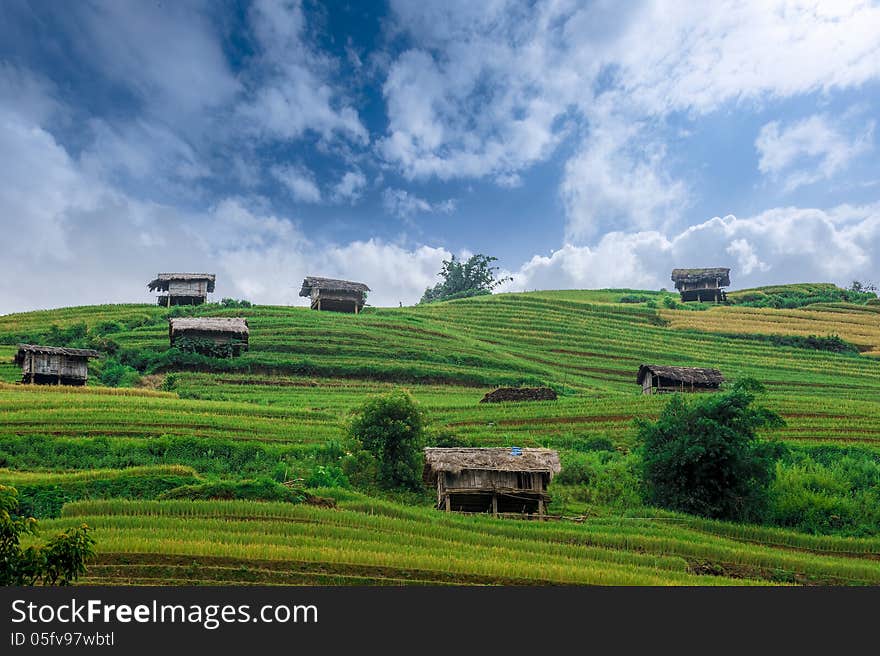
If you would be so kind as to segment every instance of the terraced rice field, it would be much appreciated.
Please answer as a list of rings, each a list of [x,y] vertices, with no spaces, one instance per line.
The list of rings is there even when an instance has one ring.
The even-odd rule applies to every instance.
[[[602,436],[621,448],[634,447],[633,419],[656,417],[666,399],[642,396],[634,378],[640,363],[719,367],[728,379],[751,375],[768,386],[767,404],[784,416],[788,425],[773,437],[795,444],[880,447],[880,330],[880,316],[863,306],[834,304],[787,311],[723,306],[702,311],[658,310],[616,302],[623,292],[605,291],[492,295],[423,307],[368,310],[357,317],[286,307],[197,310],[215,316],[247,316],[251,328],[250,351],[216,371],[158,371],[156,382],[174,372],[172,390],[28,387],[17,384],[17,371],[11,364],[14,336],[47,328],[115,321],[133,326],[111,336],[122,347],[164,352],[168,341],[164,310],[147,304],[72,308],[0,317],[0,446],[0,483],[66,485],[78,477],[114,479],[135,466],[142,476],[170,476],[168,467],[194,467],[176,475],[211,477],[221,461],[234,460],[242,476],[268,471],[283,458],[311,452],[328,441],[341,439],[350,411],[369,395],[403,386],[429,411],[433,424],[480,445],[548,446],[566,453],[573,440]],[[337,508],[240,501],[125,500],[78,497],[64,506],[61,517],[41,522],[48,531],[84,522],[94,526],[99,553],[85,583],[597,583],[691,584],[774,583],[880,584],[880,540],[825,538],[772,529],[732,525],[657,512],[641,517],[592,517],[583,522],[529,522],[443,515],[423,505],[407,505],[338,490],[320,491],[337,500]],[[860,346],[862,355],[780,347],[748,334],[837,335]],[[479,405],[482,394],[501,384],[548,384],[560,391],[559,401]],[[86,453],[104,472],[83,472],[79,457]]]

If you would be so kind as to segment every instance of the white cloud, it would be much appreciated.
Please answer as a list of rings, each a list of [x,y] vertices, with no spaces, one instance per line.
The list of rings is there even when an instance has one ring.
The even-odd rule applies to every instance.
[[[239,113],[243,119],[251,123],[250,130],[269,137],[287,140],[297,139],[307,131],[313,131],[326,139],[341,135],[363,144],[369,143],[369,136],[356,111],[347,101],[341,91],[332,82],[337,63],[311,46],[306,39],[306,21],[299,1],[260,0],[251,7],[249,18],[259,42],[261,71],[252,82],[252,92],[248,100],[239,107]]]
[[[566,209],[567,217],[566,238],[575,242],[589,239],[610,229],[620,230],[636,228],[646,229],[655,227],[662,228],[678,218],[689,203],[689,194],[683,182],[671,178],[663,169],[665,150],[661,144],[653,143],[643,138],[637,124],[607,119],[596,125],[579,152],[567,162],[560,190]]]
[[[333,189],[333,198],[335,202],[343,202],[353,203],[360,199],[367,184],[366,176],[360,170],[353,170],[345,173]]]
[[[271,169],[272,175],[285,186],[296,201],[306,203],[321,203],[321,193],[313,173],[305,167],[297,166],[276,166]]]
[[[514,283],[505,286],[506,291],[538,289],[622,287],[653,289],[672,287],[669,276],[672,269],[678,267],[731,266],[733,288],[808,281],[846,284],[852,279],[877,279],[877,263],[880,256],[880,204],[858,207],[842,206],[827,210],[795,208],[775,208],[743,220],[732,216],[716,217],[672,235],[654,231],[608,233],[593,247],[567,245],[548,256],[535,256],[514,273]]]
[[[405,190],[392,188],[386,188],[383,192],[383,206],[388,213],[402,219],[408,219],[416,214],[431,213],[449,214],[455,211],[456,203],[454,199],[447,199],[436,203],[432,203]]]
[[[263,303],[303,304],[297,295],[300,280],[307,275],[327,275],[363,280],[374,289],[368,300],[374,306],[416,302],[450,253],[444,249],[425,246],[408,247],[375,239],[345,243],[317,243],[307,238],[293,221],[269,212],[262,203],[227,197],[205,211],[188,212],[161,204],[137,200],[102,180],[76,160],[48,133],[14,112],[0,107],[0,215],[5,233],[14,236],[15,244],[8,254],[10,269],[20,272],[14,285],[0,286],[0,313],[89,303],[151,302],[145,284],[158,270],[209,270],[218,274],[216,297],[233,296]]]
[[[733,103],[753,105],[802,94],[852,88],[880,77],[880,5],[863,0],[828,3],[757,0],[674,4],[657,1],[634,3],[504,2],[424,4],[399,0],[392,3],[394,27],[417,45],[396,57],[389,66],[384,88],[390,127],[379,145],[381,154],[409,178],[477,178],[491,175],[501,185],[529,166],[548,158],[576,129],[587,132],[569,163],[560,189],[568,215],[567,235],[571,240],[590,238],[607,223],[623,218],[625,228],[665,227],[688,197],[687,182],[671,175],[664,153],[664,120],[674,112],[691,119]]]
[[[830,179],[845,168],[851,160],[872,148],[874,122],[869,120],[863,131],[853,136],[847,135],[826,116],[814,115],[783,127],[776,120],[763,126],[755,142],[759,156],[759,170],[773,179],[784,178],[785,191],[791,191],[800,186]]]

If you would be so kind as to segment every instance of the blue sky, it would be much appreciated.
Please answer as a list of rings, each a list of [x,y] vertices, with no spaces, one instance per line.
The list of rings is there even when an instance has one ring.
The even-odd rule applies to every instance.
[[[494,254],[513,279],[504,289],[666,287],[672,267],[731,266],[734,288],[784,282],[880,280],[880,170],[876,131],[880,90],[880,7],[868,1],[683,3],[641,2],[292,2],[138,2],[122,0],[69,3],[6,1],[0,29],[0,220],[16,244],[5,257],[18,283],[0,291],[0,312],[82,303],[148,301],[145,284],[159,270],[206,270],[218,273],[217,294],[268,303],[298,303],[298,283],[304,275],[338,276],[368,282],[373,304],[414,303],[450,254]]]

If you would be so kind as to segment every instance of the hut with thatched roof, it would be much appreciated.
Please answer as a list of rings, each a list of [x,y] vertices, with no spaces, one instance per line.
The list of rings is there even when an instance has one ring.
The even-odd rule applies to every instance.
[[[156,291],[165,293],[157,297],[157,305],[169,307],[173,305],[199,305],[206,302],[208,293],[214,293],[216,274],[200,273],[159,273],[155,279],[148,283],[148,287],[151,292]]]
[[[88,376],[88,359],[100,357],[99,352],[91,349],[84,349],[24,344],[19,344],[18,349],[14,362],[22,368],[22,382],[32,384],[48,384],[82,386],[86,384]]]
[[[367,285],[362,283],[342,280],[318,277],[306,277],[303,281],[299,296],[304,297],[310,297],[312,310],[352,313],[358,314],[362,310],[366,300],[366,292],[371,291]]]
[[[448,511],[471,512],[491,512],[496,515],[506,513],[543,515],[550,500],[547,489],[552,478],[561,468],[557,452],[549,449],[529,448],[440,448],[430,447],[425,449],[424,481],[437,487],[437,508]]]
[[[249,326],[246,318],[206,317],[204,318],[170,318],[169,323],[169,337],[171,346],[182,350],[200,353],[217,357],[232,357],[240,355],[241,351],[249,348]]]
[[[730,268],[704,268],[700,269],[673,269],[671,278],[680,294],[682,302],[697,301],[703,301],[718,302],[726,300],[726,292],[721,288],[730,285]]]
[[[643,394],[686,392],[717,391],[724,379],[719,369],[642,364],[639,368],[636,382],[642,386]]]

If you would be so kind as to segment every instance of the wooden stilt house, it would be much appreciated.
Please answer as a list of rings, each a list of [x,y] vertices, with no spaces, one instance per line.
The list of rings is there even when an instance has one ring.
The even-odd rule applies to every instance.
[[[726,300],[726,292],[721,288],[730,285],[730,268],[704,268],[702,269],[674,269],[671,276],[676,288],[680,293],[682,302],[697,301],[720,302]]]
[[[643,394],[686,392],[717,391],[724,379],[719,369],[642,364],[639,368],[637,376],[637,383],[642,386]]]
[[[19,344],[17,353],[14,362],[22,368],[22,382],[30,384],[48,384],[81,386],[86,384],[88,377],[88,359],[100,357],[99,353],[95,350],[25,344]]]
[[[552,478],[561,469],[557,452],[548,449],[528,448],[438,448],[430,447],[425,449],[424,481],[437,488],[437,508],[446,511],[471,512],[490,512],[496,515],[509,513],[544,516],[550,498],[547,489]]]
[[[303,281],[299,296],[311,298],[311,309],[322,311],[331,311],[357,314],[362,310],[366,299],[366,292],[371,291],[369,287],[363,283],[319,277],[306,277]]]
[[[246,318],[212,318],[170,318],[169,323],[169,335],[170,345],[184,350],[196,352],[217,357],[236,357],[249,346],[249,327]]]
[[[161,306],[188,305],[199,305],[206,302],[208,293],[214,293],[216,274],[200,273],[159,273],[155,279],[148,283],[148,287],[151,292],[156,291],[165,293],[157,297],[157,304]]]

